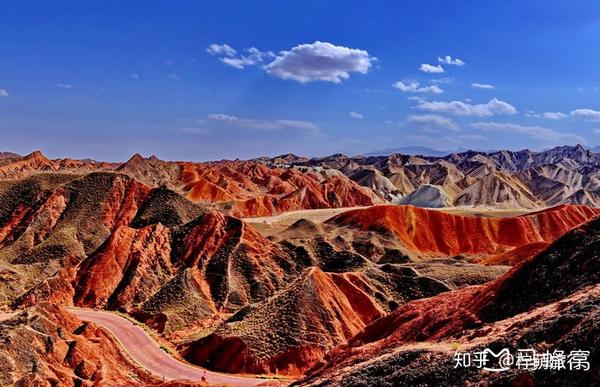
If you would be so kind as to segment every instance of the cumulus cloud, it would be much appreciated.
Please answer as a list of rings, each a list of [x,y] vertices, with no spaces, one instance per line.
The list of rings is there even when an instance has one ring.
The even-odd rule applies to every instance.
[[[249,118],[241,118],[236,116],[218,113],[220,114],[209,114],[208,117],[211,121],[216,121],[243,128],[270,131],[295,130],[299,130],[312,133],[320,133],[320,128],[316,125],[306,121],[282,119],[278,120],[269,120]]]
[[[421,64],[419,70],[426,73],[444,73],[444,70],[442,66],[440,65],[435,65],[425,64]]]
[[[571,112],[572,117],[586,120],[591,121],[600,121],[600,111],[596,111],[591,109],[577,109]]]
[[[524,126],[516,124],[491,122],[478,122],[470,124],[470,126],[476,129],[487,131],[503,132],[520,134],[529,136],[533,139],[547,143],[557,144],[576,143],[584,143],[587,141],[577,134],[571,133],[560,132],[547,128],[536,126]]]
[[[226,44],[218,44],[212,43],[206,50],[209,54],[217,56],[221,55],[230,56],[228,57],[234,56],[237,52],[235,49],[230,46]]]
[[[420,82],[414,81],[398,81],[392,85],[393,87],[403,92],[422,93],[440,94],[443,93],[443,89],[439,88],[440,87],[434,85],[428,86],[421,86]]]
[[[431,130],[451,130],[455,131],[458,130],[458,127],[452,120],[442,116],[433,114],[427,114],[423,115],[412,115],[407,118],[407,123],[415,127],[420,129]]]
[[[470,85],[474,88],[483,89],[493,89],[496,87],[490,84],[474,83],[473,83]]]
[[[439,101],[425,101],[420,103],[417,107],[417,109],[430,111],[438,113],[446,113],[465,116],[474,116],[483,117],[503,114],[508,115],[516,114],[517,111],[515,107],[508,103],[495,98],[483,104],[472,104],[460,101],[443,102]]]
[[[261,51],[255,47],[252,47],[244,50],[245,54],[239,55],[238,56],[224,57],[219,59],[225,64],[238,69],[243,69],[248,66],[252,66],[261,64],[267,59],[276,57],[274,53],[270,51]]]
[[[438,57],[438,62],[444,64],[451,65],[462,66],[466,64],[465,62],[458,58],[453,58],[449,55],[447,55],[443,57]]]
[[[68,84],[58,83],[55,85],[59,88],[67,89],[71,89],[72,87],[72,85]]]
[[[9,95],[9,93],[4,89],[0,89],[0,97],[8,97]]]
[[[349,78],[351,73],[355,72],[365,74],[369,71],[376,59],[368,54],[365,50],[349,48],[342,46],[337,46],[327,42],[317,41],[313,43],[297,45],[289,50],[280,52],[276,58],[264,68],[268,73],[281,79],[297,81],[301,83],[320,81],[339,83]]]
[[[552,120],[559,120],[563,119],[567,117],[567,115],[561,112],[549,112],[537,113],[530,111],[526,111],[525,115],[528,117],[537,118],[542,118]]]
[[[350,111],[349,114],[349,116],[355,119],[363,119],[364,117],[364,115],[360,113],[354,111]]]

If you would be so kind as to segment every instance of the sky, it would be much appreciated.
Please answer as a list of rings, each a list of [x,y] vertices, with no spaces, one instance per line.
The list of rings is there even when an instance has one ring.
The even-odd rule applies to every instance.
[[[596,1],[384,1],[373,2],[355,1],[26,1],[4,2],[0,16],[0,150],[24,154],[40,149],[50,157],[90,158],[113,161],[127,160],[135,152],[171,160],[207,160],[244,158],[291,153],[313,156],[341,153],[353,155],[394,147],[423,146],[438,150],[546,149],[553,146],[579,143],[593,148],[600,143],[600,4]]]

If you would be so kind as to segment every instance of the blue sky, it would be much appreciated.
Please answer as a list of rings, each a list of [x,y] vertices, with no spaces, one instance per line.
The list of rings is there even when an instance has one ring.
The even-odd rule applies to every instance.
[[[592,147],[600,144],[600,3],[593,1],[496,1],[447,2],[281,1],[22,1],[3,5],[0,14],[0,128],[2,150],[26,153],[39,148],[50,156],[124,160],[135,152],[175,160],[202,160],[251,157],[292,152],[311,156],[337,153],[357,154],[390,147],[425,146],[440,150],[521,148],[542,149],[555,145],[581,143]]]

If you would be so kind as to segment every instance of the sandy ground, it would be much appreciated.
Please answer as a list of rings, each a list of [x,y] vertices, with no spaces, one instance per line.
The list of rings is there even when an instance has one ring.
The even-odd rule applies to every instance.
[[[355,209],[366,208],[368,207],[346,207],[342,208],[322,209],[304,210],[292,211],[273,216],[263,217],[244,218],[242,219],[262,234],[266,236],[272,235],[285,229],[300,219],[306,219],[316,223],[321,223],[340,213]]]

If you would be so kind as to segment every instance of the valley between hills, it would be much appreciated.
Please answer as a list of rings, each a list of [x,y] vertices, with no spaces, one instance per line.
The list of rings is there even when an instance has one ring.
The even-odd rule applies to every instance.
[[[528,151],[466,152],[434,157],[411,155],[302,157],[291,154],[270,158],[205,162],[168,161],[136,154],[124,163],[50,158],[38,151],[25,156],[0,152],[0,313],[0,385],[8,385],[280,385],[494,385],[599,384],[600,305],[600,155],[582,146],[563,146],[541,152]],[[495,374],[475,368],[454,368],[453,355],[456,350],[476,350],[482,348],[589,349],[590,371],[554,370],[526,372],[517,369]],[[164,368],[175,367],[166,377],[138,361],[126,339],[118,339],[120,327],[134,326],[147,356],[158,356]],[[114,316],[102,320],[95,312]]]

